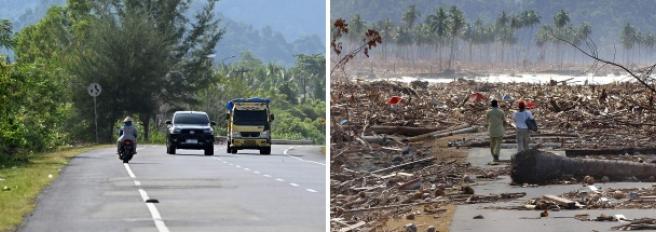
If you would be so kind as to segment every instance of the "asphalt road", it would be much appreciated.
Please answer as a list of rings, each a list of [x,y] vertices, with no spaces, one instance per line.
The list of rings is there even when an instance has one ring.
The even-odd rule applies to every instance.
[[[62,172],[60,177],[40,195],[35,211],[24,222],[18,231],[213,231],[325,231],[326,210],[325,160],[318,147],[298,146],[273,146],[271,155],[260,155],[254,151],[242,151],[238,154],[227,154],[224,146],[215,146],[215,156],[203,156],[201,150],[178,150],[178,155],[166,155],[164,145],[142,145],[129,165],[124,165],[117,157],[113,148],[101,149],[79,155]],[[145,203],[147,199],[160,201],[158,203]]]

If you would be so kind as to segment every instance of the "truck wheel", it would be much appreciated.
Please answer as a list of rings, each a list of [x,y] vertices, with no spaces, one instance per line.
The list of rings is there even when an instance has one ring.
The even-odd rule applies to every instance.
[[[233,154],[237,154],[238,150],[239,149],[233,148],[232,147],[230,153]]]
[[[231,153],[230,143],[228,141],[226,148],[226,153]]]
[[[174,146],[174,145],[167,143],[167,153],[170,154],[176,154],[176,150]]]
[[[271,148],[269,147],[265,148],[261,148],[260,150],[260,154],[265,155],[270,155],[271,153]]]
[[[204,155],[209,156],[210,156],[214,155],[214,151],[213,146],[209,146],[211,147],[206,147],[204,150]]]

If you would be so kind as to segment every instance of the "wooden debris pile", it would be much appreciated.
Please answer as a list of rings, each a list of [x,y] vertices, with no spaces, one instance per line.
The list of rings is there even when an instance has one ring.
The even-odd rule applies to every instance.
[[[380,135],[418,136],[416,134],[456,127],[485,126],[485,115],[490,99],[497,99],[507,116],[507,121],[511,122],[510,112],[516,109],[518,100],[527,101],[540,127],[540,134],[548,135],[544,143],[558,144],[562,148],[592,149],[653,146],[653,136],[656,132],[656,97],[637,84],[631,83],[596,85],[525,84],[521,83],[507,84],[484,83],[469,81],[460,81],[448,83],[429,84],[419,81],[408,83],[379,81],[375,82],[333,82],[331,88],[332,142],[352,141],[359,136]],[[513,143],[514,130],[507,127],[508,142]],[[482,134],[483,141],[486,134]]]
[[[532,137],[542,146],[572,149],[612,149],[629,147],[647,147],[652,143],[656,130],[655,97],[635,84],[618,84],[598,86],[586,85],[569,86],[556,83],[543,85],[527,84],[497,84],[460,81],[444,84],[430,84],[418,81],[410,83],[380,81],[374,82],[331,82],[331,209],[331,231],[374,231],[383,227],[387,219],[401,217],[412,218],[416,215],[433,215],[438,218],[447,204],[467,204],[495,202],[523,197],[525,193],[505,193],[485,195],[476,194],[471,186],[479,180],[493,179],[500,175],[508,175],[511,170],[504,168],[475,168],[464,162],[446,158],[432,150],[434,139],[461,134],[462,139],[451,141],[450,145],[457,147],[486,146],[487,138],[485,116],[491,98],[498,99],[503,110],[507,112],[507,121],[511,122],[511,113],[519,100],[527,101],[540,126],[540,131]],[[549,209],[560,206],[554,199],[568,199],[563,196],[553,196],[549,202],[539,207]],[[506,145],[514,143],[515,130],[509,127],[504,138]]]

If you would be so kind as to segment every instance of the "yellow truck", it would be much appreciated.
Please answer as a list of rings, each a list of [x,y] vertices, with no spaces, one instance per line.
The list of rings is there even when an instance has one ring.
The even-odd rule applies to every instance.
[[[236,154],[239,150],[250,149],[259,150],[260,154],[265,154],[267,155],[271,153],[271,124],[274,119],[274,116],[270,109],[270,104],[271,100],[266,98],[238,98],[230,101],[225,105],[228,111],[227,118],[228,122],[227,125],[228,129],[227,150],[228,153]]]

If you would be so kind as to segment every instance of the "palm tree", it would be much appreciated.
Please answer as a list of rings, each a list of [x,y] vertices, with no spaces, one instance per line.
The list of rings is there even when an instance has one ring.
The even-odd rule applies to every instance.
[[[406,10],[404,14],[403,15],[402,19],[405,25],[405,27],[409,29],[414,27],[414,22],[415,24],[416,20],[420,15],[420,13],[416,10],[416,6],[414,5],[410,5]]]
[[[586,22],[584,22],[577,30],[575,35],[577,44],[581,42],[582,41],[586,41],[592,32],[592,29],[590,24]],[[576,54],[578,53],[575,53],[574,57],[574,61],[576,64]]]
[[[504,61],[505,53],[505,47],[506,43],[510,41],[512,37],[512,34],[510,29],[509,28],[509,22],[510,20],[508,16],[505,11],[502,11],[501,15],[497,18],[495,26],[495,29],[502,46],[501,49],[501,63],[505,62]]]
[[[440,46],[443,41],[443,39],[446,35],[448,30],[448,16],[444,8],[440,7],[435,9],[435,14],[428,15],[426,19],[426,24],[428,24],[430,28],[433,35],[433,41],[436,46],[436,50],[439,52],[438,59],[441,57],[441,53]],[[441,61],[440,64],[441,67]]]
[[[521,22],[522,20],[524,26],[529,28],[529,33],[526,40],[525,45],[526,43],[526,51],[525,58],[523,59],[528,59],[528,58],[530,54],[531,43],[531,39],[532,37],[533,39],[534,35],[535,26],[540,23],[540,18],[538,14],[534,11],[533,10],[529,10],[521,13]]]
[[[355,41],[359,42],[363,35],[365,30],[365,24],[362,20],[359,14],[355,14],[350,20],[349,24],[349,28],[350,32],[349,31],[348,36],[351,41]]]
[[[402,21],[404,22],[404,27],[399,28],[398,33],[397,41],[400,45],[404,45],[406,53],[406,58],[410,57],[409,56],[410,50],[409,46],[413,43],[413,36],[413,31],[416,21],[420,14],[416,9],[416,5],[410,5],[406,10],[402,17]]]
[[[386,52],[387,44],[391,44],[396,36],[395,34],[395,30],[396,28],[389,18],[387,18],[384,20],[378,21],[375,26],[375,27],[380,34],[384,43],[382,43],[382,48],[381,48],[383,55],[383,59],[386,59]]]
[[[626,63],[629,63],[629,52],[633,47],[636,42],[637,38],[637,30],[630,23],[626,23],[621,33],[620,38],[622,42],[622,44],[625,50],[625,55]]]
[[[449,30],[448,36],[450,40],[450,48],[451,46],[449,58],[448,69],[451,69],[453,61],[455,57],[455,49],[457,46],[457,39],[461,34],[466,24],[463,14],[456,6],[452,6],[449,11],[449,17],[448,26]]]
[[[561,9],[554,17],[554,27],[555,25],[556,32],[560,38],[566,38],[566,27],[569,23],[570,19],[568,13]],[[560,67],[562,70],[563,61],[563,57],[561,52],[560,51],[560,45],[561,41],[556,41],[557,50],[557,54],[559,54],[560,63]]]

